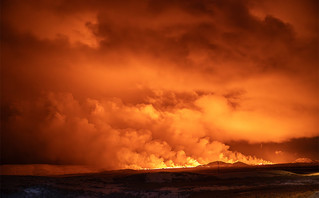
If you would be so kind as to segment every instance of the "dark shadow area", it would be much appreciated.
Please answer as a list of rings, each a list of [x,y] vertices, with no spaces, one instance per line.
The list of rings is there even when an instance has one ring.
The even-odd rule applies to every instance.
[[[142,170],[129,170],[107,171],[98,173],[52,176],[25,176],[1,175],[1,197],[9,198],[22,197],[110,197],[201,197],[297,197],[308,197],[315,194],[319,189],[319,163],[297,163],[295,164],[280,164],[274,165],[252,166],[204,167],[172,169]]]

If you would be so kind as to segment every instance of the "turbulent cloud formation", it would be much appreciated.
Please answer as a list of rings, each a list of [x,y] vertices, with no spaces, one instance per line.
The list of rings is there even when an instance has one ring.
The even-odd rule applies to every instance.
[[[2,2],[1,33],[1,152],[2,163],[34,163],[93,164],[113,169],[120,168],[149,168],[179,166],[192,166],[219,160],[230,162],[241,161],[248,163],[265,163],[262,153],[256,157],[231,150],[225,142],[236,141],[246,141],[254,144],[271,142],[283,143],[293,138],[316,138],[319,134],[317,121],[319,117],[318,88],[318,9],[312,9],[317,5],[316,1],[280,1],[276,4],[269,1],[201,1],[154,1],[150,0],[136,1],[46,1],[42,2],[13,0]],[[279,13],[277,5],[287,5],[287,10]],[[294,13],[301,17],[296,20]]]

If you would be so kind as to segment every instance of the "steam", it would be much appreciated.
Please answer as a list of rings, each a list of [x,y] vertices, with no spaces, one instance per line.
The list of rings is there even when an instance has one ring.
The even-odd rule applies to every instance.
[[[7,129],[17,134],[11,134],[17,142],[23,142],[24,147],[37,147],[30,153],[32,149],[26,150],[26,155],[38,157],[46,161],[70,164],[85,164],[101,166],[107,168],[158,168],[182,166],[196,166],[218,160],[232,163],[238,161],[242,161],[249,164],[267,163],[267,161],[253,157],[230,151],[228,146],[211,138],[208,133],[200,123],[202,113],[198,110],[187,108],[174,108],[170,110],[156,110],[152,103],[131,105],[125,105],[119,99],[99,100],[89,98],[82,101],[77,100],[69,93],[49,93],[38,99],[35,103],[26,105],[16,109],[20,113],[9,120],[16,125],[12,125]],[[19,126],[24,131],[37,131],[30,136],[21,137],[18,130],[13,128]]]
[[[317,71],[318,53],[317,11],[308,3],[292,1],[284,12],[278,11],[275,3],[224,0],[220,1],[150,1],[146,0],[121,2],[96,0],[90,1],[42,1],[2,1],[1,34],[1,154],[3,163],[91,164],[111,168],[145,168],[187,166],[195,166],[217,160],[228,162],[240,161],[251,164],[268,163],[262,159],[234,151],[224,142],[233,141],[246,141],[250,143],[285,142],[293,138],[318,137],[319,96]],[[294,21],[296,11],[300,17]]]

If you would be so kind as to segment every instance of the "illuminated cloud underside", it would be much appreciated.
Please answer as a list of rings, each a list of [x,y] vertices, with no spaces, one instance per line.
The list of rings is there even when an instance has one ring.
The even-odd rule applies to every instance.
[[[181,166],[194,166],[218,160],[229,162],[241,161],[250,164],[268,163],[262,157],[248,156],[230,149],[226,141],[246,141],[251,143],[284,142],[294,138],[311,138],[319,136],[318,125],[319,111],[318,96],[318,19],[318,14],[312,1],[290,1],[286,11],[280,12],[278,6],[286,5],[287,1],[282,0],[275,4],[268,1],[218,1],[127,1],[123,2],[105,1],[61,1],[36,2],[30,1],[4,1],[2,22],[1,79],[2,88],[1,101],[1,116],[2,155],[5,163],[36,163],[91,164],[113,169],[122,168],[155,168]],[[281,150],[273,155],[284,155]]]

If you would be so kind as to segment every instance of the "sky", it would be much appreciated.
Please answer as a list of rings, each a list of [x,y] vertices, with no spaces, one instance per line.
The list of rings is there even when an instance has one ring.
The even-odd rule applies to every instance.
[[[307,158],[314,160],[319,160],[319,71],[318,65],[319,40],[319,5],[317,0],[191,0],[187,1],[125,0],[121,1],[97,0],[48,0],[44,1],[26,0],[2,0],[1,8],[1,164],[42,164],[93,165],[110,169],[135,168],[153,168],[195,166],[218,160],[231,163],[241,161],[250,164],[271,163],[284,163]]]

